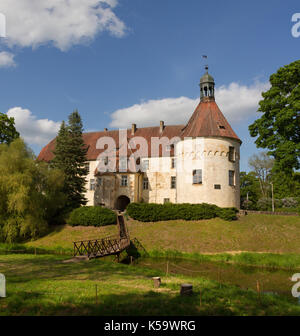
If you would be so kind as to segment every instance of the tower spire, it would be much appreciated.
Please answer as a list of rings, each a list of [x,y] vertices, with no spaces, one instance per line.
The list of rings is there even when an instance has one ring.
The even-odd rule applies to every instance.
[[[199,83],[200,89],[200,98],[201,102],[210,101],[215,101],[214,92],[215,85],[214,78],[208,73],[209,67],[210,66],[206,65],[205,68],[206,73],[204,74],[200,80],[200,85]],[[207,59],[207,56],[203,55],[204,56],[202,57]]]

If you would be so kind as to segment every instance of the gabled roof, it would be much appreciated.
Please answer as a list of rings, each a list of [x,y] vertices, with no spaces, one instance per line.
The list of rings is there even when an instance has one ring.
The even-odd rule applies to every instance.
[[[195,110],[193,114],[181,134],[181,138],[188,137],[224,137],[231,138],[237,140],[241,143],[241,141],[229,124],[216,103],[213,99],[208,99],[205,101],[201,101]]]
[[[164,126],[163,132],[160,132],[160,126],[154,127],[137,128],[133,136],[131,133],[131,129],[127,129],[127,141],[129,142],[131,138],[138,137],[143,137],[147,141],[148,145],[148,157],[152,156],[151,155],[151,138],[156,137],[160,138],[165,137],[171,140],[174,137],[179,137],[184,125],[174,125],[168,126]],[[117,152],[117,157],[119,150],[118,150],[120,146],[119,141],[119,130],[112,130],[110,131],[92,132],[83,134],[83,139],[85,143],[88,147],[87,158],[88,161],[96,160],[100,154],[105,150],[103,149],[97,149],[96,144],[99,138],[105,137],[109,137],[113,138],[116,144]],[[51,161],[54,156],[53,151],[55,150],[56,140],[54,138],[51,142],[42,149],[37,159],[45,161]],[[130,156],[135,150],[128,149],[128,156]],[[173,154],[173,149],[170,150],[170,156],[174,155]],[[160,151],[159,155],[162,156],[162,151],[160,145]]]

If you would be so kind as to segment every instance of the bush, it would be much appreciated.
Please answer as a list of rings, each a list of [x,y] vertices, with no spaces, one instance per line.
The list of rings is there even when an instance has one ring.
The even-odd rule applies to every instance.
[[[235,208],[219,208],[218,206],[204,203],[200,204],[176,204],[168,203],[164,204],[144,203],[132,203],[128,205],[127,210],[128,215],[132,218],[144,222],[152,222],[168,220],[174,220],[178,219],[187,220],[195,220],[210,219],[215,217],[219,217],[226,220],[232,220],[237,219],[236,214],[239,211]]]
[[[296,208],[298,206],[298,202],[297,199],[296,199],[292,197],[289,197],[285,198],[281,200],[282,202],[282,207],[287,208]]]
[[[98,227],[107,225],[116,224],[116,214],[111,210],[103,207],[97,206],[83,206],[72,211],[66,223],[72,226],[93,226]]]
[[[272,199],[270,198],[262,198],[258,200],[257,205],[258,210],[263,211],[271,211],[272,209]],[[275,199],[274,200],[274,205],[276,208],[280,208],[282,203],[281,200]]]

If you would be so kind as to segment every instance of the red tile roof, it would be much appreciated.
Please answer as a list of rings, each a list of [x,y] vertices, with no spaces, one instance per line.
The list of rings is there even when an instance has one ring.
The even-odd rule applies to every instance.
[[[224,137],[231,138],[237,140],[241,143],[241,141],[229,124],[216,103],[213,99],[208,99],[205,101],[200,102],[190,119],[188,123],[181,133],[181,137]]]
[[[160,138],[165,137],[170,140],[174,137],[179,137],[184,125],[177,125],[173,126],[165,126],[162,132],[160,134],[160,126],[154,127],[137,128],[133,136],[131,133],[131,129],[127,129],[127,141],[135,137],[143,137],[147,141],[148,145],[148,157],[152,156],[151,155],[151,138],[156,137]],[[113,130],[109,131],[93,132],[83,134],[83,138],[85,143],[88,147],[87,158],[89,161],[96,160],[98,157],[105,149],[97,149],[96,144],[98,140],[103,137],[109,137],[113,138],[116,144],[117,150],[117,157],[119,152],[119,130]],[[56,140],[54,138],[51,142],[42,149],[37,159],[45,161],[50,161],[54,158],[53,152],[55,148]],[[130,156],[132,152],[136,151],[136,149],[132,151],[128,149],[128,156]],[[162,156],[162,149],[160,145],[160,156]],[[170,155],[173,156],[173,151],[172,149]]]
[[[209,100],[200,102],[189,121],[187,125],[181,125],[165,126],[162,132],[160,132],[160,126],[154,127],[137,128],[133,136],[130,129],[127,130],[127,141],[134,137],[142,137],[148,142],[148,157],[151,157],[151,138],[156,137],[160,138],[165,137],[171,139],[174,137],[179,137],[182,139],[185,137],[225,137],[237,140],[241,143],[241,141],[232,129],[231,127],[213,99],[207,99]],[[83,136],[84,141],[88,147],[87,158],[89,161],[98,159],[97,158],[105,149],[97,149],[96,144],[98,139],[104,137],[109,137],[113,138],[116,144],[118,155],[119,149],[119,130],[110,130],[112,131],[107,131],[84,133]],[[53,151],[55,149],[56,139],[53,139],[50,143],[43,148],[38,156],[38,160],[50,161],[54,158]],[[136,150],[132,151],[128,150],[128,157]],[[159,156],[162,156],[162,150],[160,145],[160,151]],[[170,157],[173,155],[173,149],[171,149]]]

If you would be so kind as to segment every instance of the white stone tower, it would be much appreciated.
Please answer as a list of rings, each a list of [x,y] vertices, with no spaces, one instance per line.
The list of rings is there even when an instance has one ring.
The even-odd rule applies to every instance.
[[[235,207],[240,208],[240,189],[239,172],[240,150],[241,141],[232,129],[217,105],[215,101],[215,83],[213,77],[206,71],[200,82],[200,102],[186,126],[184,128],[181,135],[183,139],[176,146],[177,168],[177,188],[176,203],[208,203],[215,204],[221,207]]]

